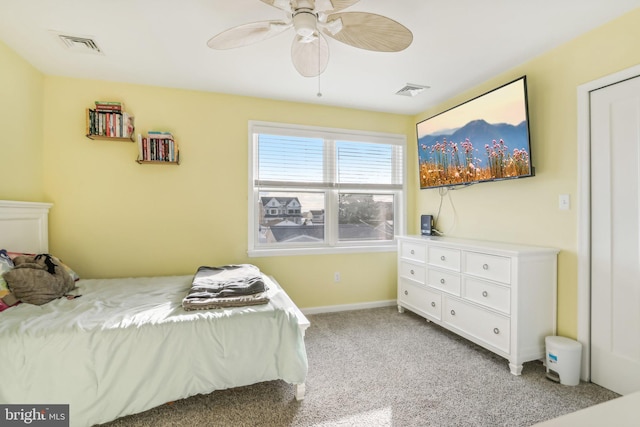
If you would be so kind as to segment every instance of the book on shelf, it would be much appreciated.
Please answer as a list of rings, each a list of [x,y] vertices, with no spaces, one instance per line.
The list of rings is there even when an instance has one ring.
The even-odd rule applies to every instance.
[[[116,137],[115,128],[115,116],[111,113],[107,113],[108,128],[107,126],[107,128],[108,136],[112,137]]]
[[[150,161],[176,163],[178,160],[178,147],[172,136],[168,133],[160,133],[152,131],[145,137],[138,133],[138,158],[142,161]]]
[[[137,137],[138,157],[139,160],[144,160],[143,141],[142,135],[138,133]]]
[[[87,126],[89,135],[123,138],[127,138],[131,139],[135,130],[134,117],[125,112],[112,111],[110,112],[88,109],[88,121]]]
[[[173,139],[173,135],[169,132],[155,131],[150,131],[148,132],[148,136],[149,138],[162,139]]]
[[[124,107],[123,103],[119,102],[107,101],[95,101],[95,108],[97,111],[110,112],[120,112],[124,111]]]
[[[112,107],[96,106],[96,111],[103,112],[121,112],[123,111],[122,108],[118,107]]]
[[[93,133],[93,114],[92,110],[88,109],[86,111],[86,135],[94,134]]]
[[[95,101],[95,105],[98,106],[110,107],[117,108],[123,108],[124,106],[125,105],[121,102],[107,101]]]

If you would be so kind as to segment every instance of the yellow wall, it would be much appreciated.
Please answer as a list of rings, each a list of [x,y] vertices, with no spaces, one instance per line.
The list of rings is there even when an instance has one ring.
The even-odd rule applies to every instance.
[[[41,201],[43,196],[42,118],[42,106],[44,77],[27,62],[10,49],[5,44],[0,42],[0,156],[0,169],[3,178],[0,184],[0,199],[31,201]]]
[[[395,299],[395,253],[247,258],[247,120],[260,120],[407,134],[408,138],[408,232],[417,233],[420,213],[436,213],[440,200],[437,191],[418,191],[414,123],[524,74],[528,75],[533,162],[537,169],[535,178],[482,184],[450,193],[457,216],[446,198],[438,227],[451,235],[559,247],[559,334],[575,337],[577,296],[576,229],[577,184],[576,111],[576,86],[639,63],[640,9],[514,69],[415,117],[351,110],[190,91],[46,76],[40,74],[0,42],[0,87],[2,91],[0,123],[7,138],[0,139],[2,171],[20,178],[0,187],[0,199],[39,200],[55,203],[51,215],[51,250],[85,277],[110,277],[127,275],[190,274],[201,264],[253,262],[280,281],[301,308]],[[138,130],[166,130],[174,133],[183,149],[181,166],[137,165],[135,143],[90,141],[85,136],[84,110],[97,99],[120,100],[135,117]],[[558,194],[572,196],[572,210],[558,211]],[[342,283],[333,284],[333,271],[341,271]]]
[[[247,258],[248,194],[248,120],[258,120],[407,134],[414,127],[412,117],[183,90],[46,76],[44,101],[45,157],[45,200],[54,203],[50,219],[51,250],[85,277],[102,277],[177,274],[191,274],[201,265],[250,262],[276,277],[300,307],[309,307],[395,299],[396,253]],[[181,165],[140,165],[136,163],[137,149],[135,143],[93,140],[85,137],[85,110],[96,100],[123,101],[127,110],[136,117],[138,131],[161,130],[173,132],[181,148]],[[333,283],[333,271],[341,272],[341,283]]]
[[[577,86],[640,63],[640,50],[637,45],[640,38],[640,8],[627,15],[532,60],[416,117],[419,121],[518,77],[526,74],[528,81],[533,164],[536,168],[536,177],[519,180],[480,184],[451,192],[444,200],[438,228],[453,236],[532,244],[559,248],[558,334],[574,337],[577,333]],[[417,204],[419,212],[436,214],[440,200],[438,190],[424,190],[419,192]],[[557,198],[561,194],[571,195],[572,206],[569,211],[559,211]],[[455,207],[456,216],[448,199],[449,195]],[[415,157],[409,164],[418,164]]]

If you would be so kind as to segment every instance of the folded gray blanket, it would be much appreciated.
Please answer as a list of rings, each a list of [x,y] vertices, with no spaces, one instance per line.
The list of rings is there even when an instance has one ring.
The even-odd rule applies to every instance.
[[[269,299],[267,295],[268,289],[262,278],[262,274],[256,266],[249,264],[241,264],[216,267],[200,266],[194,277],[191,288],[187,296],[182,300],[182,305],[185,310],[208,309],[264,304],[268,303]]]

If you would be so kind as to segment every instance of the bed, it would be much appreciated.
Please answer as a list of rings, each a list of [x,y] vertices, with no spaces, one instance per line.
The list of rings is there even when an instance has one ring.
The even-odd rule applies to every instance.
[[[2,366],[0,385],[0,402],[12,404],[69,404],[71,426],[85,426],[102,423],[189,396],[271,380],[282,380],[293,385],[295,398],[304,399],[304,387],[308,366],[303,334],[310,324],[273,277],[263,275],[269,298],[268,304],[219,309],[186,311],[181,304],[190,287],[194,275],[182,276],[79,280],[73,294],[82,296],[75,298],[60,298],[40,306],[23,303],[0,312],[0,359]],[[50,204],[27,202],[0,201],[0,246],[19,252],[48,253],[47,220]]]

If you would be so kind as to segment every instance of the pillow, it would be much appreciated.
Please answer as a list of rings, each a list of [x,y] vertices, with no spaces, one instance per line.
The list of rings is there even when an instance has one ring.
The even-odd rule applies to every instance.
[[[2,275],[12,269],[14,265],[6,250],[2,249],[0,252],[0,299],[9,293],[9,290],[6,282]]]
[[[48,254],[40,254],[33,256],[24,255],[14,258],[14,268],[3,274],[3,276],[12,292],[3,299],[7,305],[11,305],[15,302],[19,301],[36,305],[41,305],[58,298],[75,288],[75,282],[61,265],[58,259]]]

